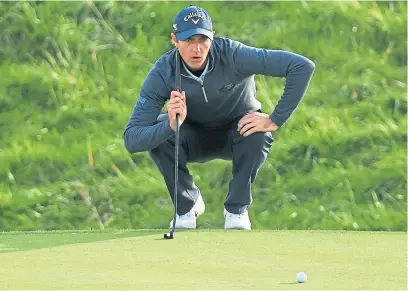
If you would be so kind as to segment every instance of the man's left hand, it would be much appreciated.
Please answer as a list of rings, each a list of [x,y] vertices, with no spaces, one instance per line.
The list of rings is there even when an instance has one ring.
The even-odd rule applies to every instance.
[[[271,120],[269,115],[264,113],[256,112],[250,112],[240,119],[237,130],[240,132],[240,135],[247,136],[251,135],[252,133],[259,132],[272,132],[278,129],[278,126]]]

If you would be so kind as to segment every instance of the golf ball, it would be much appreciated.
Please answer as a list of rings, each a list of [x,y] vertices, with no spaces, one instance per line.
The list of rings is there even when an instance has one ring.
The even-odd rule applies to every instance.
[[[306,282],[307,278],[307,277],[306,273],[302,272],[299,272],[298,274],[297,272],[296,279],[298,283],[302,283]]]

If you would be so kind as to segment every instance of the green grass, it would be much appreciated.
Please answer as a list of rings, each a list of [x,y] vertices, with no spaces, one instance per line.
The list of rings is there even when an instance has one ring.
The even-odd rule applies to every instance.
[[[147,230],[139,231],[83,232],[85,231],[6,233],[0,234],[0,289],[154,289],[158,290],[171,289],[200,289],[317,290],[382,290],[401,290],[407,287],[406,272],[406,250],[407,238],[405,232],[281,231],[256,231],[248,232],[236,231],[208,230],[177,232],[175,240],[164,240],[162,236],[165,230]],[[295,276],[300,270],[308,274],[308,281],[303,284],[295,283]]]
[[[165,228],[173,210],[163,179],[147,153],[129,155],[124,148],[122,134],[147,73],[159,56],[172,48],[169,36],[174,15],[188,3],[172,1],[143,2],[121,1],[42,1],[10,1],[0,3],[0,86],[0,230],[53,230],[58,229]],[[307,92],[300,105],[286,124],[274,133],[275,141],[264,167],[260,171],[253,188],[254,202],[249,213],[257,229],[407,230],[407,147],[407,6],[405,1],[236,1],[214,2],[199,2],[212,16],[216,33],[255,46],[292,51],[306,56],[315,62],[316,70]],[[219,228],[222,223],[222,209],[231,176],[231,163],[215,161],[204,165],[191,163],[190,169],[205,199],[208,211],[202,221],[207,228]],[[283,92],[284,80],[257,75],[257,96],[265,112],[272,112]],[[88,193],[92,200],[84,199],[83,193]]]

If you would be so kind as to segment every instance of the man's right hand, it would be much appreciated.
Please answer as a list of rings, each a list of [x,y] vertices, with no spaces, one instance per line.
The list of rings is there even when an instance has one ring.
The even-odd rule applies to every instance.
[[[179,127],[183,123],[187,115],[186,97],[185,92],[185,91],[180,92],[176,91],[172,91],[171,93],[170,100],[167,105],[168,117],[169,117],[170,127],[174,130],[172,131],[176,131],[176,115],[179,114]]]

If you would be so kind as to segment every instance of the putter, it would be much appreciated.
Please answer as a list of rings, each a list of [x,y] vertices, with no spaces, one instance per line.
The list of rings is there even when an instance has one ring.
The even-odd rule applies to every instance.
[[[174,199],[173,197],[174,205],[174,214],[172,228],[170,232],[171,233],[168,233],[164,234],[164,238],[167,239],[173,239],[174,237],[176,220],[177,216],[177,198],[178,176],[179,144],[179,116],[177,113],[176,117],[176,121],[175,152],[175,167],[174,169],[175,173],[174,180],[175,178],[174,195]],[[175,87],[178,92],[181,92],[181,77],[180,70],[179,53],[177,49],[176,48],[175,63]]]

